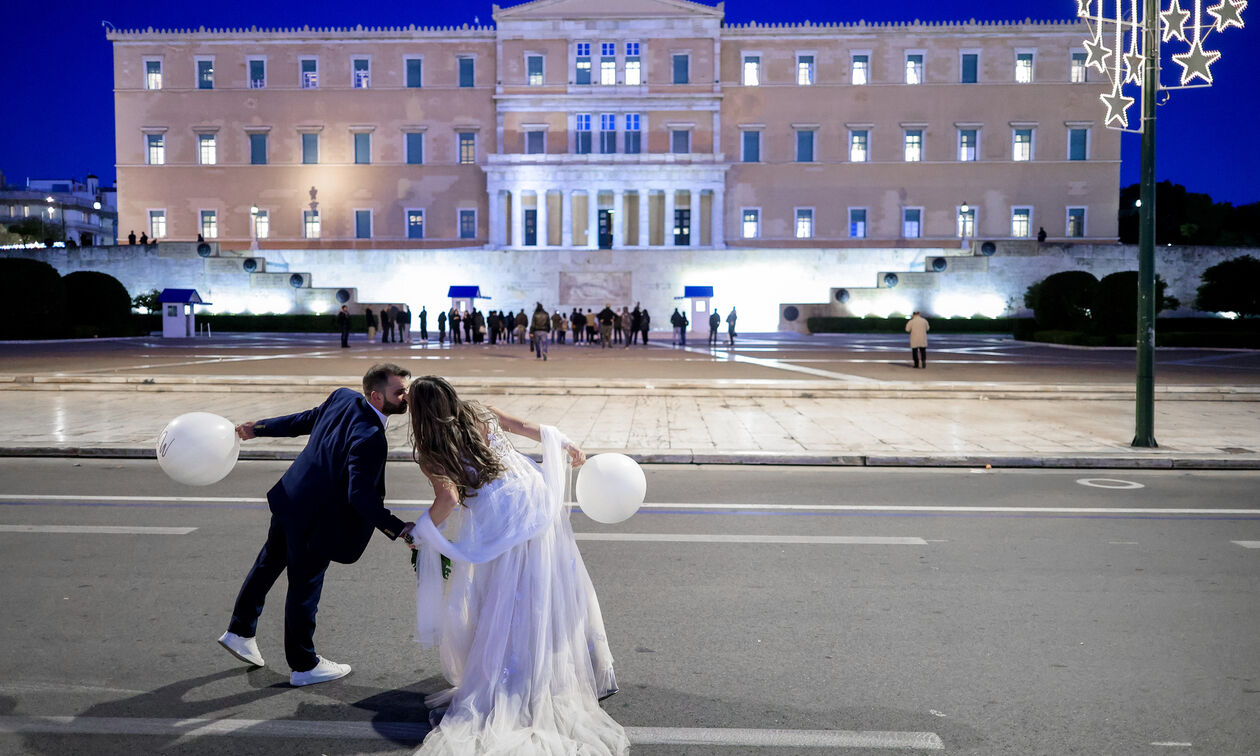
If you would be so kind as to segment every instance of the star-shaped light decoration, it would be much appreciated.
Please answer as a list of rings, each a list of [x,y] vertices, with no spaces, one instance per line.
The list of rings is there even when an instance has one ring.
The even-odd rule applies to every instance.
[[[1093,66],[1101,73],[1107,74],[1107,59],[1111,56],[1112,52],[1105,44],[1102,39],[1101,27],[1092,40],[1086,41],[1084,44],[1087,54],[1086,67]]]
[[[1201,41],[1197,39],[1192,43],[1189,53],[1175,54],[1171,56],[1174,62],[1183,67],[1180,83],[1184,86],[1196,78],[1201,78],[1210,86],[1213,82],[1209,66],[1222,56],[1219,51],[1209,50],[1203,50]]]
[[[1088,17],[1090,14],[1090,6],[1093,0],[1077,0],[1077,17]]]
[[[1124,78],[1124,83],[1141,83],[1141,75],[1144,64],[1144,57],[1136,48],[1123,56],[1126,68],[1126,72]]]
[[[1224,0],[1220,4],[1206,8],[1208,14],[1216,17],[1215,26],[1216,31],[1223,31],[1230,26],[1244,27],[1240,14],[1247,6],[1247,0]]]
[[[1122,94],[1120,82],[1116,82],[1111,93],[1100,95],[1100,99],[1108,109],[1104,124],[1108,126],[1114,121],[1118,121],[1121,128],[1127,129],[1129,124],[1126,110],[1134,104],[1135,98],[1127,97]]]
[[[1184,42],[1188,41],[1185,35],[1184,26],[1191,13],[1180,8],[1178,0],[1172,0],[1168,10],[1160,14],[1164,25],[1162,41],[1167,42],[1174,38]]]

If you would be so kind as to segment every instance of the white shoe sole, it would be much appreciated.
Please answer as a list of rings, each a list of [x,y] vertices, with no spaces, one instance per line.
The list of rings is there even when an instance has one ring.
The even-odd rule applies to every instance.
[[[329,682],[341,679],[349,675],[352,670],[347,670],[345,673],[329,677],[323,677],[298,681],[291,675],[290,683],[292,687],[304,687],[317,684]]]
[[[265,667],[265,661],[260,657],[252,658],[242,655],[232,648],[223,640],[219,638],[218,643],[222,647],[238,660],[256,667]]]

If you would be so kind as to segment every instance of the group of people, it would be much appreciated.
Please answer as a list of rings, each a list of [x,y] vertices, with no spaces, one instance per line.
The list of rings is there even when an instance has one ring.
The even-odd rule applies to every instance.
[[[377,364],[364,375],[361,392],[338,388],[321,405],[296,414],[242,423],[235,428],[239,438],[310,436],[307,445],[267,495],[272,516],[266,539],[239,592],[220,645],[240,661],[259,667],[266,665],[255,633],[267,594],[282,573],[288,574],[284,618],[284,650],[293,687],[336,681],[351,672],[351,666],[321,657],[314,649],[315,620],[326,570],[331,562],[354,563],[362,556],[375,529],[415,549],[417,638],[425,645],[438,647],[443,673],[453,687],[425,697],[430,727],[419,754],[540,753],[610,756],[628,752],[627,732],[598,705],[618,689],[598,599],[572,533],[565,501],[566,468],[584,464],[584,452],[555,428],[526,421],[459,397],[448,381],[434,375],[417,378],[395,364]],[[432,487],[432,505],[413,522],[402,520],[385,507],[386,429],[391,416],[408,414],[413,459]],[[508,433],[542,442],[541,467],[512,447]]]
[[[548,343],[599,346],[606,349],[615,346],[629,347],[641,338],[643,344],[648,344],[651,319],[649,311],[636,303],[633,309],[624,305],[619,312],[608,303],[599,311],[574,307],[567,313],[560,309],[549,311],[538,302],[530,314],[523,308],[515,312],[494,310],[484,313],[475,308],[466,312],[453,308],[448,312],[440,312],[437,320],[439,343],[446,343],[448,330],[452,344],[473,343],[499,343],[528,345],[540,359],[546,359]]]
[[[381,336],[381,343],[412,343],[411,328],[413,314],[407,304],[393,304],[386,306],[380,306],[379,325]],[[376,343],[376,336],[378,328],[378,316],[371,307],[365,307],[364,312],[369,343]],[[418,315],[420,328],[420,339],[427,342],[427,310],[423,307]]]

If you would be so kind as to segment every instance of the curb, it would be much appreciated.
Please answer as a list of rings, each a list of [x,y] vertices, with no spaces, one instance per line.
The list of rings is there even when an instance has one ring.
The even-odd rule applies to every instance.
[[[1231,457],[1175,456],[1143,456],[1116,454],[1030,456],[1026,455],[886,455],[805,453],[780,453],[753,451],[717,452],[695,452],[687,451],[645,452],[609,449],[592,451],[592,455],[602,452],[623,453],[642,464],[733,465],[900,468],[921,467],[949,468],[1038,469],[1260,470],[1260,455]],[[0,458],[80,458],[157,459],[155,450],[148,447],[0,447]],[[289,461],[296,458],[300,450],[277,450],[253,449],[241,451],[239,459],[251,461]],[[410,453],[392,450],[387,457],[390,462],[411,462]],[[531,459],[540,460],[540,454],[530,453]]]

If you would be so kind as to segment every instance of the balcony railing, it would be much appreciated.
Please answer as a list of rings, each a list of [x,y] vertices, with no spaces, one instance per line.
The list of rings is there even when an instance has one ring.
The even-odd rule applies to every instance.
[[[304,72],[302,75],[302,88],[318,88],[318,74],[313,72]]]
[[[265,87],[265,79],[249,79],[249,88],[254,89],[260,89]]]

